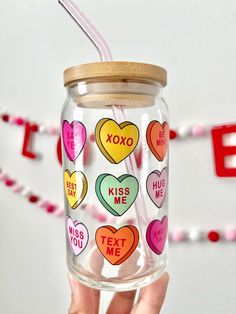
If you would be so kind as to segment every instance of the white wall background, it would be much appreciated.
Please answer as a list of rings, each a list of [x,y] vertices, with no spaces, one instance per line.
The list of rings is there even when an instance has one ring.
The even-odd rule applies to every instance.
[[[171,123],[173,127],[188,123],[217,123],[235,121],[236,103],[236,2],[232,0],[164,0],[119,0],[76,0],[83,10],[94,22],[108,41],[117,60],[142,61],[161,65],[168,69],[169,83],[164,93],[171,112]],[[32,120],[59,124],[59,115],[65,96],[62,79],[62,72],[67,66],[99,60],[97,53],[77,27],[54,0],[34,0],[14,1],[0,0],[0,105],[12,113],[26,115]],[[42,212],[0,184],[1,205],[0,238],[0,313],[13,314],[37,314],[66,313],[69,300],[69,290],[66,278],[64,229],[63,222]],[[223,227],[236,223],[235,190],[235,179],[221,179],[214,177],[210,137],[203,139],[171,142],[171,164],[170,215],[172,227],[189,228],[197,225],[202,228]],[[189,314],[234,314],[236,310],[236,244],[205,244],[180,244],[171,246],[169,269],[171,280],[165,305],[162,313]],[[37,136],[34,149],[42,154],[41,161],[31,161],[20,156],[23,134],[22,129],[0,123],[0,166],[11,175],[51,200],[63,201],[61,171],[56,158],[56,138]]]

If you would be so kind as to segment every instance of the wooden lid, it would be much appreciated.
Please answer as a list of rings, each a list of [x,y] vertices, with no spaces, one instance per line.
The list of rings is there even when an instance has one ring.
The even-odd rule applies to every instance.
[[[101,62],[85,64],[80,65],[69,68],[64,71],[64,85],[67,86],[79,81],[89,80],[96,79],[115,79],[113,80],[132,79],[145,81],[149,81],[151,83],[159,82],[162,86],[166,86],[167,82],[167,73],[165,69],[155,65],[143,63],[131,62],[116,61],[112,62]]]

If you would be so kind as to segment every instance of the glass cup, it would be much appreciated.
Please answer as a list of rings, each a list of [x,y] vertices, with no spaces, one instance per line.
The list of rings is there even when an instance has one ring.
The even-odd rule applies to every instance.
[[[68,94],[62,113],[63,172],[64,178],[65,210],[65,218],[67,245],[67,264],[72,275],[84,284],[97,289],[117,291],[132,290],[147,285],[162,275],[167,265],[168,255],[168,145],[169,138],[168,109],[161,92],[166,83],[166,72],[163,68],[149,64],[129,62],[101,62],[71,67],[64,72],[64,81]]]

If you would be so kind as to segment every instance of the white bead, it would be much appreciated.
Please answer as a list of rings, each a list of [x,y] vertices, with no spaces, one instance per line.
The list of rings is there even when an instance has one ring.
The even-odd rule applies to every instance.
[[[200,231],[196,229],[192,229],[191,231],[190,229],[188,236],[189,240],[194,241],[199,241],[201,238],[201,233]]]
[[[21,190],[21,195],[25,197],[29,196],[30,192],[31,194],[31,189],[28,187],[24,187],[22,191]]]
[[[40,126],[39,124],[39,132],[42,133],[46,133],[47,132],[47,128],[46,125],[41,124]]]
[[[6,114],[7,112],[5,107],[0,107],[0,114]]]
[[[191,129],[193,129],[189,126],[184,126],[180,127],[177,131],[177,133],[180,138],[184,138],[189,136],[191,133]]]

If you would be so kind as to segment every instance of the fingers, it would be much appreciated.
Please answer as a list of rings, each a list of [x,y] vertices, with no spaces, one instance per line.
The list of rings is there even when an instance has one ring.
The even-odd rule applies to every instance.
[[[140,253],[137,249],[127,260],[120,265],[119,270],[119,277],[122,278],[130,276],[132,274],[134,274],[139,271],[140,265],[138,265],[138,261],[140,257]]]
[[[133,306],[136,290],[132,290],[134,291],[120,292],[115,293],[113,298],[110,304],[108,309],[107,314],[130,314],[131,310]]]
[[[83,285],[69,274],[68,276],[72,292],[72,297],[71,304],[69,310],[69,314],[98,314],[99,307],[100,291],[93,289],[90,288]]]
[[[90,269],[89,269],[93,275],[100,277],[101,275],[104,264],[104,258],[103,256],[97,248],[95,241],[91,241],[90,246],[91,250],[91,254],[89,260],[89,265]]]
[[[164,301],[168,284],[169,280],[169,276],[166,272],[163,276],[156,281],[150,285],[141,289],[139,297],[137,302],[131,313],[132,314],[141,314],[145,313],[152,314],[159,314]]]

